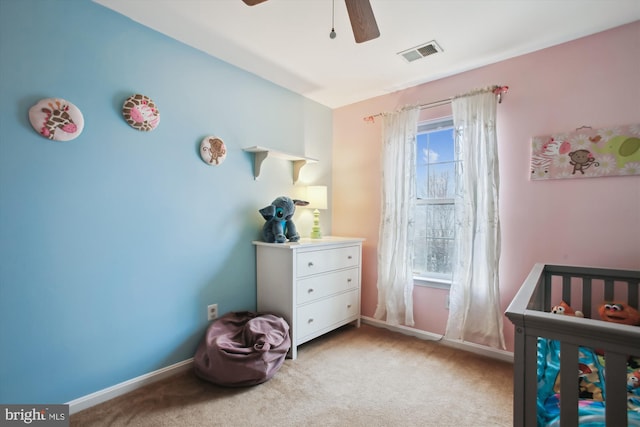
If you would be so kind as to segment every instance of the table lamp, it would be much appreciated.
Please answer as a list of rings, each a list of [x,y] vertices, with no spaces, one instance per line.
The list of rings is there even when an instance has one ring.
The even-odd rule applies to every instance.
[[[309,203],[308,208],[314,209],[313,214],[314,218],[313,222],[312,231],[310,237],[318,239],[322,237],[319,220],[319,216],[320,214],[319,209],[327,209],[327,186],[307,186],[307,200]]]

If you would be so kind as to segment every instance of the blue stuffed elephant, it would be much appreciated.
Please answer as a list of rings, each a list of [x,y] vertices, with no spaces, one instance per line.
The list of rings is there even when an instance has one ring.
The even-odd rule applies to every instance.
[[[265,242],[272,243],[284,243],[287,239],[291,242],[297,242],[300,238],[292,218],[295,211],[295,206],[307,206],[309,203],[305,201],[292,199],[286,196],[282,196],[275,199],[272,204],[259,210],[259,212],[266,221],[263,228],[263,238]]]

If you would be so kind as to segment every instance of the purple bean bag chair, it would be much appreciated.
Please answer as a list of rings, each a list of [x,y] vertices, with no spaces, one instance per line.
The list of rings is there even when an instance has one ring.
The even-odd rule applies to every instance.
[[[204,340],[200,344],[194,357],[195,372],[198,377],[216,384],[224,386],[238,387],[259,384],[271,379],[281,366],[291,345],[289,334],[289,326],[283,318],[268,314],[260,314],[249,312],[232,312],[226,314],[215,321],[208,327]]]

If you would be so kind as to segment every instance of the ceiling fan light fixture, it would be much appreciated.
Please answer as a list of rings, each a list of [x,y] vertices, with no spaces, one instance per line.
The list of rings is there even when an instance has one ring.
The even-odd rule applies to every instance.
[[[344,0],[356,43],[362,43],[376,38],[380,36],[380,32],[369,0]],[[268,0],[242,0],[247,6],[254,6]],[[332,6],[332,30],[329,38],[334,39],[336,35],[333,25],[334,8]]]

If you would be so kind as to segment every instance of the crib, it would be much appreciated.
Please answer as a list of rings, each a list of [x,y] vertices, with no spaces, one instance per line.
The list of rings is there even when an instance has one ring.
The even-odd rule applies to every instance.
[[[640,426],[640,387],[629,392],[628,379],[631,361],[640,361],[640,327],[618,324],[599,320],[598,308],[604,301],[622,301],[637,309],[640,303],[639,296],[640,271],[537,264],[533,268],[507,309],[505,314],[515,326],[514,361],[514,426],[530,427],[538,425],[567,427],[580,425],[616,427],[631,426]],[[578,384],[581,380],[578,375],[580,358],[591,353],[591,349],[598,349],[602,386],[600,412],[591,407],[592,402],[581,398]],[[551,370],[540,350],[557,346],[559,377],[556,384],[557,416],[551,416],[548,409],[549,403],[540,401],[539,391],[545,386],[544,369]],[[575,309],[584,312],[584,318],[551,314],[551,308],[563,300]],[[584,407],[590,408],[585,414]],[[634,397],[637,392],[638,402]]]

